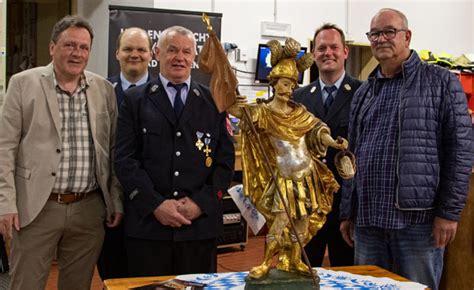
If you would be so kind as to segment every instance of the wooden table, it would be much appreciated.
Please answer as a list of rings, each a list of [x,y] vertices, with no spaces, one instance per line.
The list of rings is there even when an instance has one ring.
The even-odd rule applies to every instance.
[[[135,287],[141,286],[167,280],[174,278],[174,276],[161,276],[157,277],[151,277],[131,278],[109,279],[104,281],[104,285],[106,290],[126,290],[130,288]],[[397,275],[391,272],[376,266],[368,266],[359,266],[337,267],[328,267],[327,269],[338,271],[343,271],[359,275],[368,275],[376,277],[384,277],[393,279],[399,281],[410,281],[403,277]]]

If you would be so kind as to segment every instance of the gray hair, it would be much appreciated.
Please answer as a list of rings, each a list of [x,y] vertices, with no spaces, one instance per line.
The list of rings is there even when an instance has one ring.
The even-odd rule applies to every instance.
[[[402,21],[404,26],[403,28],[408,29],[408,20],[405,14],[398,10],[391,8],[383,8],[379,10],[379,12],[375,15],[378,15],[382,13],[383,12],[391,12],[395,13],[400,17]]]
[[[194,51],[196,54],[196,41],[194,37],[194,33],[190,30],[182,26],[173,26],[164,30],[161,34],[158,41],[158,48],[163,49],[164,49],[164,44],[167,39],[170,35],[174,33],[191,38],[193,42]]]

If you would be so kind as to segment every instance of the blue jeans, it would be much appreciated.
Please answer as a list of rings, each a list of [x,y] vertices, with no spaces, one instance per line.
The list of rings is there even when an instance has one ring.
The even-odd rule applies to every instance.
[[[410,280],[424,284],[434,290],[438,289],[443,267],[443,258],[444,248],[435,248],[432,236],[432,223],[411,225],[403,229],[395,230],[389,230],[373,227],[355,227],[354,233],[355,249],[355,265],[376,265],[393,272]]]

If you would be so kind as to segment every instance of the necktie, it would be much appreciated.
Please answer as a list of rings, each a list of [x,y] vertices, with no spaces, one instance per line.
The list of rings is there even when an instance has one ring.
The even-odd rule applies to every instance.
[[[169,81],[168,86],[173,87],[176,91],[176,93],[173,105],[174,110],[177,118],[179,119],[181,115],[182,111],[184,107],[184,104],[181,97],[181,91],[184,86],[186,86],[186,83],[177,84],[173,84],[170,82]]]
[[[337,89],[336,86],[332,85],[334,86],[325,86],[324,89],[327,93],[327,96],[326,100],[324,104],[325,111],[326,113],[328,112],[331,105],[334,101],[334,94]]]
[[[128,89],[132,88],[136,86],[135,84],[130,84],[127,89]]]

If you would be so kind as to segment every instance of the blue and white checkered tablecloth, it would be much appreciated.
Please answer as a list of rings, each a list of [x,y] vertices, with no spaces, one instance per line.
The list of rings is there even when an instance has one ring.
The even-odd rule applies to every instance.
[[[346,272],[329,270],[321,268],[316,268],[320,279],[320,290],[338,289],[365,290],[392,290],[399,289],[403,290],[407,289],[414,290],[420,289],[421,290],[426,288],[426,286],[415,282],[402,282],[387,278],[380,278],[353,274]],[[230,272],[226,273],[198,274],[181,275],[176,277],[178,279],[208,284],[205,289],[210,290],[221,289],[244,290],[245,282],[244,280],[248,273],[249,272]]]

